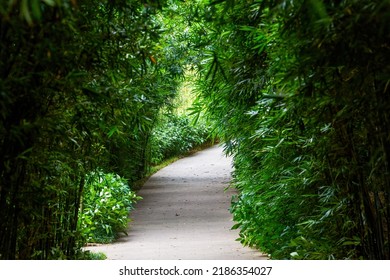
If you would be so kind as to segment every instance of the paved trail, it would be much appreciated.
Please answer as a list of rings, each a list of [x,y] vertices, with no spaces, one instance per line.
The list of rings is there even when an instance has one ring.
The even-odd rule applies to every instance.
[[[137,205],[131,216],[133,220],[130,224],[129,235],[121,238],[113,244],[101,246],[88,247],[87,250],[104,252],[109,259],[158,260],[162,259],[169,260],[181,259],[190,260],[211,260],[244,259],[248,260],[259,259],[267,259],[264,255],[248,248],[243,248],[240,243],[234,240],[238,237],[238,232],[230,230],[232,226],[231,215],[228,210],[233,190],[224,191],[230,179],[231,165],[231,160],[222,155],[222,148],[215,146],[178,161],[161,170],[152,176],[138,194],[144,198]]]

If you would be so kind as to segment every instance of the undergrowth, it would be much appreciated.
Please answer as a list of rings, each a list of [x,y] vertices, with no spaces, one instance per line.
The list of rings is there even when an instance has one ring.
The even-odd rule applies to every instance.
[[[134,208],[134,204],[142,198],[137,196],[135,192],[131,190],[125,179],[116,174],[108,173],[101,171],[96,171],[90,173],[87,177],[84,192],[82,207],[80,211],[79,226],[81,233],[87,243],[107,243],[111,242],[117,237],[120,232],[126,233],[127,226],[130,221],[129,212]]]

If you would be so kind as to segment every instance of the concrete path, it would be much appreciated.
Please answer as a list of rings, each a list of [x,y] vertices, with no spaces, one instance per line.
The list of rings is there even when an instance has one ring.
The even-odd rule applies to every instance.
[[[243,248],[239,242],[234,240],[238,237],[238,231],[230,230],[233,225],[229,211],[231,196],[235,193],[231,190],[224,191],[230,181],[231,160],[223,155],[222,148],[215,146],[177,161],[161,170],[152,176],[138,193],[144,199],[139,201],[131,215],[132,221],[127,236],[122,237],[113,244],[99,246],[87,247],[87,250],[105,253],[108,259],[139,260],[175,260],[179,259],[192,260],[220,260],[235,259],[240,260],[267,259],[267,257],[256,251],[248,248]]]

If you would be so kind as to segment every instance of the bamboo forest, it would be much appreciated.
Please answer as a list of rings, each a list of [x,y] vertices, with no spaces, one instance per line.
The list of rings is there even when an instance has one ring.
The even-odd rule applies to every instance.
[[[126,231],[130,213],[141,199],[137,192],[155,167],[169,159],[215,143],[222,145],[227,156],[232,157],[234,169],[229,187],[235,190],[229,209],[240,246],[252,248],[267,255],[270,259],[373,260],[390,259],[390,0],[0,0],[0,260],[94,259],[98,257],[82,249],[88,243],[106,243],[114,241],[120,232]]]

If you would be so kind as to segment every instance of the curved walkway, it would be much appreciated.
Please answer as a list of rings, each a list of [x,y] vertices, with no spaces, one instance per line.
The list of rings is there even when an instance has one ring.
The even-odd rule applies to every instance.
[[[225,191],[230,179],[231,165],[231,160],[223,155],[222,148],[215,146],[179,160],[159,171],[148,180],[138,194],[144,198],[137,205],[131,216],[132,220],[128,234],[112,244],[93,247],[88,247],[87,250],[105,253],[108,259],[141,260],[157,260],[161,259],[170,260],[180,259],[193,260],[200,259],[204,260],[267,259],[267,257],[256,251],[248,248],[243,248],[239,242],[234,240],[238,237],[238,232],[230,230],[233,225],[229,211],[231,196],[235,193],[230,189]]]

